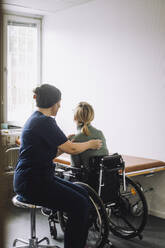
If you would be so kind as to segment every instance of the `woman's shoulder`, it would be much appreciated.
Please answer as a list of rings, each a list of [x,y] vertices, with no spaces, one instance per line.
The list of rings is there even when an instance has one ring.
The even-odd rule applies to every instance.
[[[93,134],[102,134],[103,132],[99,129],[91,125],[89,127],[89,131]]]
[[[80,133],[82,132],[75,134],[72,139],[72,140],[77,141],[84,141],[85,138],[86,140],[86,136],[82,133]]]

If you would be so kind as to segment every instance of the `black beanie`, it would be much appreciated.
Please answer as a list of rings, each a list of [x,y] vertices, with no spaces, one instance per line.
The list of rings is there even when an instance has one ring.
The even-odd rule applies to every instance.
[[[35,93],[36,97],[36,101],[37,107],[44,108],[48,108],[52,106],[57,103],[57,102],[61,100],[61,94],[60,90],[55,87],[55,86],[47,84],[42,84],[41,86],[36,88],[33,92]]]

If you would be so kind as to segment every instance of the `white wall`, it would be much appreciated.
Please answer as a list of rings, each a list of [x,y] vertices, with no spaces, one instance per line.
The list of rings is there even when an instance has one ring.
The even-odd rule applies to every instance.
[[[45,16],[43,32],[43,81],[53,83],[60,88],[63,94],[62,107],[57,117],[57,121],[67,135],[74,132],[73,114],[73,110],[77,103],[82,100],[91,102],[95,109],[95,120],[93,124],[98,128],[102,129],[107,139],[107,143],[111,152],[119,151],[119,153],[165,160],[165,118],[164,114],[165,90],[165,0],[96,0],[83,5],[66,10],[54,15]]]

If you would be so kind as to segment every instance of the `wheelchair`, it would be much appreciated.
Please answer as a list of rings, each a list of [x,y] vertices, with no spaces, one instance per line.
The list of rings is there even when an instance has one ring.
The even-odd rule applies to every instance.
[[[55,171],[55,175],[78,184],[87,189],[92,203],[94,207],[93,213],[91,215],[88,237],[88,244],[93,247],[102,248],[107,243],[111,244],[108,238],[109,234],[109,230],[116,236],[126,239],[130,239],[137,236],[142,240],[142,231],[143,231],[147,221],[148,211],[146,199],[140,187],[129,178],[125,176],[125,164],[121,155],[116,153],[108,156],[91,157],[89,160],[89,168],[79,168],[57,164]],[[66,213],[60,211],[56,213],[56,222],[59,222],[62,230],[65,231],[67,217]],[[50,224],[50,232],[55,239],[57,234],[55,232],[55,224],[52,229]],[[55,223],[55,219],[52,214],[52,223]]]
[[[101,248],[105,247],[106,244],[107,248],[112,246],[112,244],[109,239],[109,226],[107,213],[104,205],[101,199],[93,188],[89,185],[85,183],[81,182],[77,182],[72,179],[73,183],[77,184],[86,189],[88,193],[90,201],[91,201],[91,208],[89,216],[88,230],[88,234],[86,243],[86,247]],[[67,221],[67,213],[60,211],[50,211],[49,215],[48,216],[49,225],[50,229],[50,233],[53,239],[57,239],[57,234],[56,223],[59,223],[63,232],[65,232],[66,225]],[[62,170],[58,168],[55,173],[62,178],[64,178],[64,176],[68,177],[68,173],[66,173],[67,169],[62,169]],[[71,177],[74,176],[72,173]],[[74,167],[73,170],[75,169]],[[42,212],[43,214],[43,209]]]

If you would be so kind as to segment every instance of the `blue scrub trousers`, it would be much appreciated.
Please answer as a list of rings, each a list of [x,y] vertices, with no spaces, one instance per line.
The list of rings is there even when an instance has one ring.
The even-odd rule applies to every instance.
[[[37,177],[30,178],[27,182],[23,183],[20,190],[18,186],[18,179],[17,177],[15,188],[17,188],[16,193],[21,195],[30,202],[53,210],[61,210],[67,213],[68,220],[64,236],[64,248],[84,248],[86,242],[88,231],[88,227],[89,213],[91,206],[88,194],[86,190],[82,187],[73,183],[57,177],[53,177],[48,179],[43,179],[41,184],[41,178]]]

